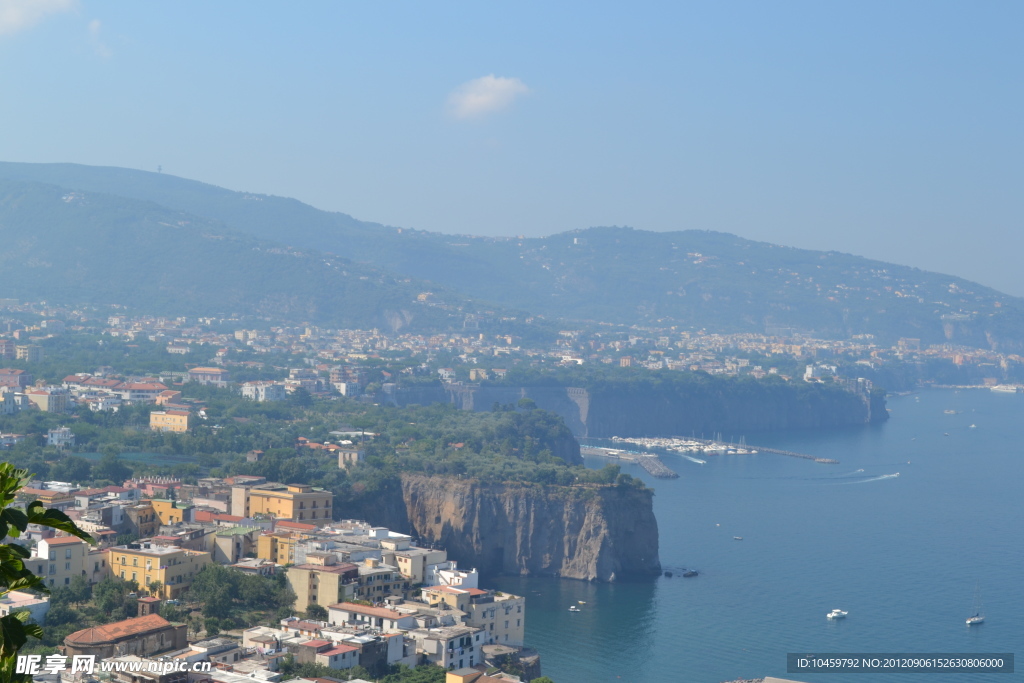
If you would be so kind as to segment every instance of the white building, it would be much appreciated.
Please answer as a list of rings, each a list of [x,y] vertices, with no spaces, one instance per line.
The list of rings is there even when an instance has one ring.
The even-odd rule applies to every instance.
[[[71,429],[64,426],[58,428],[49,430],[47,434],[47,445],[56,447],[60,449],[75,446],[75,436]]]
[[[12,591],[0,598],[0,617],[6,616],[15,611],[25,611],[29,613],[32,621],[42,625],[49,610],[49,596],[37,596],[30,593],[18,591]]]
[[[242,396],[248,399],[261,402],[268,401],[278,401],[285,400],[286,396],[285,385],[282,383],[267,381],[255,381],[242,384],[241,389]]]
[[[456,561],[453,560],[427,566],[423,583],[427,586],[449,586],[463,588],[479,588],[479,574],[475,568],[467,571],[458,569]]]
[[[411,630],[407,633],[408,637],[416,641],[417,653],[423,655],[433,664],[446,668],[462,669],[483,662],[484,656],[480,647],[488,642],[482,629],[466,626],[451,626],[428,629],[424,628]]]

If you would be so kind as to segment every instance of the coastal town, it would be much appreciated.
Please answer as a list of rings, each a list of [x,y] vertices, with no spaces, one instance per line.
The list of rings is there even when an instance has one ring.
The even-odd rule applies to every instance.
[[[110,678],[119,683],[240,683],[244,680],[361,680],[431,666],[452,683],[513,683],[541,679],[541,653],[526,646],[526,597],[488,588],[475,567],[461,566],[440,544],[358,519],[343,519],[331,488],[255,474],[222,474],[189,453],[83,452],[82,430],[95,442],[96,428],[82,416],[131,414],[126,432],[170,437],[222,433],[225,414],[211,412],[209,398],[229,394],[242,403],[303,405],[313,399],[368,406],[387,402],[401,383],[464,387],[505,380],[517,370],[545,371],[594,365],[649,372],[696,371],[717,375],[835,384],[854,392],[870,393],[873,381],[854,374],[896,363],[939,361],[981,372],[979,385],[1014,392],[1019,355],[938,346],[923,348],[917,340],[904,339],[887,349],[866,338],[827,342],[794,335],[707,334],[670,330],[559,331],[550,345],[532,345],[511,335],[487,335],[469,318],[462,333],[426,335],[276,326],[261,329],[250,321],[117,315],[5,301],[0,330],[0,417],[47,416],[44,431],[0,432],[0,449],[38,453],[52,475],[29,482],[18,497],[64,511],[96,544],[40,527],[15,540],[31,553],[25,564],[45,581],[51,595],[13,591],[4,596],[1,613],[27,612],[37,624],[64,624],[61,640],[35,648],[39,680],[86,683],[92,674],[59,666],[75,657],[90,656],[127,667]],[[718,453],[757,453],[757,448],[728,442],[716,437],[615,437],[617,448],[585,446],[582,453],[639,463],[655,478],[678,477],[654,455],[631,448],[668,450],[701,465]],[[314,456],[347,476],[365,464],[376,434],[365,427],[341,424],[317,437],[297,436],[283,449],[296,459]],[[52,375],[83,345],[100,350],[115,345],[161,365],[144,375],[111,365],[74,367],[70,375]],[[122,596],[113,621],[102,618],[75,630],[66,613],[113,591]],[[266,598],[219,596],[207,586],[216,571],[221,582],[246,582],[244,590]],[[172,671],[130,672],[133,661],[174,662]],[[244,462],[255,468],[271,455],[258,447],[244,452]],[[237,425],[248,425],[249,417],[232,417]],[[197,395],[197,388],[226,394]],[[446,445],[457,454],[461,442]]]
[[[191,485],[170,477],[139,478],[92,490],[69,482],[32,481],[18,495],[63,511],[97,541],[92,548],[79,538],[36,529],[17,540],[33,550],[26,562],[51,590],[50,597],[12,591],[3,599],[3,613],[24,610],[38,623],[46,623],[51,597],[116,581],[125,583],[137,613],[121,620],[68,633],[57,651],[66,657],[91,655],[107,660],[162,659],[193,664],[209,661],[201,679],[231,683],[253,678],[270,682],[282,680],[281,663],[310,664],[341,672],[359,667],[377,677],[397,665],[432,665],[460,673],[464,680],[529,681],[540,676],[539,654],[524,647],[525,598],[481,587],[477,570],[459,567],[442,548],[417,546],[410,536],[355,520],[332,520],[332,493],[307,486],[268,482],[259,476],[202,479]],[[214,619],[190,588],[211,564],[270,585],[278,576],[291,603],[279,606],[291,614],[266,625],[232,629],[232,618]],[[351,464],[355,450],[338,452],[339,467]],[[173,674],[142,676],[156,683],[178,680]],[[473,667],[492,672],[484,679],[472,679]],[[520,675],[495,672],[503,667]],[[85,680],[79,674],[62,680]]]
[[[505,381],[513,370],[589,366],[701,372],[713,375],[765,377],[846,383],[883,377],[888,391],[904,391],[919,384],[989,386],[1024,383],[1024,356],[1013,352],[946,344],[923,344],[920,339],[901,338],[884,345],[868,333],[845,339],[820,339],[791,328],[769,328],[763,334],[741,333],[728,334],[684,329],[593,325],[573,330],[553,330],[525,336],[485,331],[501,322],[466,314],[460,333],[420,334],[395,331],[321,328],[314,326],[257,326],[253,320],[115,315],[96,310],[0,300],[0,358],[34,363],[43,359],[42,341],[65,335],[100,335],[130,343],[149,342],[190,368],[210,364],[225,372],[233,368],[274,376],[285,390],[333,391],[349,397],[404,381],[436,381],[465,384]],[[278,388],[253,386],[244,390],[258,400],[281,398]],[[196,379],[182,370],[170,371],[171,379]],[[544,321],[530,316],[522,321],[528,329]],[[299,372],[288,363],[302,365]]]

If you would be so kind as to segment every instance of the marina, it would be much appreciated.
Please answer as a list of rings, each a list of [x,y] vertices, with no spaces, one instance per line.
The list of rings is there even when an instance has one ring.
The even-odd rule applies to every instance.
[[[677,453],[694,462],[693,457],[686,454],[695,453],[701,453],[707,455],[736,454],[755,454],[762,452],[809,460],[822,464],[839,464],[838,459],[826,458],[770,447],[752,447],[744,443],[731,443],[718,440],[711,440],[694,438],[664,437],[633,437],[629,438],[613,436],[611,441],[632,444],[646,448],[660,448]]]
[[[495,584],[501,590],[526,592],[532,599],[524,640],[543,647],[546,674],[556,681],[681,681],[709,683],[768,675],[802,680],[865,683],[863,673],[786,676],[786,652],[884,652],[893,645],[949,652],[1019,652],[1024,588],[1020,581],[1019,515],[1008,514],[1018,497],[1024,462],[1020,458],[1024,403],[991,391],[927,391],[890,401],[894,418],[881,426],[837,431],[800,431],[746,437],[752,450],[762,445],[841,460],[840,467],[811,466],[806,460],[762,455],[707,457],[696,451],[687,454],[708,461],[703,467],[663,450],[595,440],[586,443],[656,453],[682,476],[676,480],[656,479],[628,461],[587,456],[589,468],[599,469],[611,461],[653,487],[663,576],[650,582],[595,583],[564,579],[501,577]],[[868,675],[872,683],[911,683],[905,673]],[[927,683],[963,683],[963,674],[929,674]],[[972,683],[1000,683],[1014,675],[976,674]],[[843,620],[825,618],[834,607],[849,613]],[[985,620],[971,627],[964,622],[978,611]],[[700,576],[683,579],[682,568],[697,568]],[[588,601],[576,615],[566,609],[579,600]],[[979,610],[973,604],[977,583],[984,600]],[[971,502],[951,511],[949,500]],[[961,414],[945,415],[942,410],[953,407]]]

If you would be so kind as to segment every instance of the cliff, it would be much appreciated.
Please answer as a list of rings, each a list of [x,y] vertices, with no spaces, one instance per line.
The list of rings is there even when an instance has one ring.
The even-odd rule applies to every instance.
[[[679,383],[644,381],[602,381],[588,387],[542,385],[536,386],[479,385],[459,383],[398,387],[386,399],[398,405],[446,402],[466,410],[489,411],[494,403],[515,404],[520,398],[531,398],[541,408],[558,414],[576,437],[711,435],[718,432],[735,436],[761,431],[811,429],[855,426],[888,419],[884,392],[876,391],[869,395],[803,382],[764,382],[710,379]]]
[[[401,481],[409,530],[422,541],[442,544],[450,557],[485,574],[542,575],[610,582],[620,578],[656,575],[659,571],[657,523],[652,510],[652,490],[617,486],[563,487],[517,484],[482,484],[477,481],[404,474]]]

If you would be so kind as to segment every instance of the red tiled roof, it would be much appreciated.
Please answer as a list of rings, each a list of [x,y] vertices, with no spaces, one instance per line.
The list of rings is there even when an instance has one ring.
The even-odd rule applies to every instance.
[[[319,640],[313,639],[299,644],[303,646],[318,648],[316,647],[322,647],[326,645],[330,645],[332,641],[326,640]]]
[[[72,633],[65,638],[65,643],[79,646],[96,645],[140,635],[170,626],[169,622],[157,614],[151,614],[145,616],[133,618],[100,626],[85,629]]]
[[[332,656],[336,655],[355,651],[359,651],[360,648],[355,647],[346,645],[339,645],[332,649],[322,652],[318,653],[319,655],[328,656]]]
[[[49,546],[60,545],[81,544],[85,542],[76,537],[54,537],[56,538],[45,539]]]

